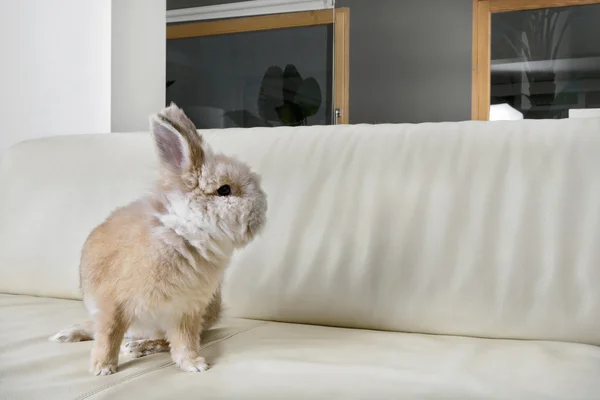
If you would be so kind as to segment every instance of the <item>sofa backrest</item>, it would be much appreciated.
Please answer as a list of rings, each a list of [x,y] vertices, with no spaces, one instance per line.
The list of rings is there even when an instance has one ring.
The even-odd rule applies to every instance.
[[[206,138],[217,149],[243,158],[262,174],[269,201],[268,226],[261,237],[236,255],[228,272],[225,291],[226,314],[236,317],[397,331],[526,339],[550,339],[600,344],[600,119],[580,120],[369,125],[206,131]],[[47,138],[18,144],[4,156],[0,168],[0,292],[71,298],[78,298],[78,265],[80,248],[90,230],[104,219],[112,209],[141,195],[155,176],[155,157],[149,134],[112,134]]]

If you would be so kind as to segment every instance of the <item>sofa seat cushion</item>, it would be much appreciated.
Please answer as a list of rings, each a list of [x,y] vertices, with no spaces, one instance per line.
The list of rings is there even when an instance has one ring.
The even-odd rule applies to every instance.
[[[173,398],[184,399],[378,399],[478,399],[532,399],[598,400],[600,392],[600,349],[585,345],[544,342],[507,341],[458,337],[394,333],[282,323],[267,323],[206,348],[205,355],[213,367],[209,374],[198,376],[181,373],[173,366],[150,371],[139,379],[132,379],[102,391],[94,399],[125,399],[130,393],[145,399]]]
[[[125,356],[120,356],[119,373],[104,377],[94,377],[88,372],[90,351],[93,342],[67,343],[50,342],[48,338],[66,326],[83,321],[87,317],[82,301],[0,294],[0,399],[7,400],[28,399],[60,400],[93,398],[109,388],[131,379],[138,379],[152,370],[173,368],[168,354],[135,359]],[[225,321],[207,334],[205,346],[210,346],[219,341],[263,323],[258,321],[236,319]],[[158,398],[164,398],[169,388],[156,388]],[[136,400],[138,396],[124,397]]]
[[[405,398],[428,399],[566,399],[573,400],[598,399],[600,392],[600,348],[589,345],[556,342],[500,340],[398,333],[235,319],[226,319],[208,335],[203,354],[213,367],[206,373],[184,373],[174,367],[167,353],[136,359],[121,357],[119,373],[106,377],[93,377],[87,371],[91,342],[65,344],[49,342],[47,338],[60,328],[86,318],[82,302],[0,294],[0,398],[5,399],[190,399],[390,399]]]

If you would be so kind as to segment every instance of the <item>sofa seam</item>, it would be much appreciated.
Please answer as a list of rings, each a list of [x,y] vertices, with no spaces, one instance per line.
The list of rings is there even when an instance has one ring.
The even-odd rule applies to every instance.
[[[122,384],[149,373],[157,371],[165,368],[174,365],[174,361],[168,361],[151,368],[128,375],[114,382],[110,383],[78,396],[72,400],[83,400],[88,399],[106,390]],[[201,347],[200,350],[203,350],[216,344],[230,339],[238,335],[270,323],[268,320],[263,322],[259,323],[240,331],[234,333]]]

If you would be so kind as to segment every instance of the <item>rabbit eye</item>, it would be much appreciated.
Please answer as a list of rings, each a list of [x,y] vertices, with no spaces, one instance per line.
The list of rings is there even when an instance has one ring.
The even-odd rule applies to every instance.
[[[229,185],[223,185],[217,189],[217,194],[220,196],[229,196],[231,193],[231,189]]]

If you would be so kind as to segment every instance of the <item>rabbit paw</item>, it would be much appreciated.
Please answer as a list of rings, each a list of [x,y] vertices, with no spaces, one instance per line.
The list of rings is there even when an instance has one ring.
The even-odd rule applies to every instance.
[[[136,358],[142,357],[158,353],[163,352],[169,351],[169,345],[167,341],[163,340],[156,340],[142,339],[140,340],[135,340],[123,343],[121,346],[121,353],[131,355]]]
[[[96,376],[104,376],[113,374],[117,372],[117,365],[112,363],[98,362],[94,362],[96,363],[92,363],[90,370],[91,373]]]
[[[48,339],[51,341],[60,342],[73,342],[88,341],[93,339],[91,333],[87,330],[78,326],[74,326],[63,329]]]
[[[203,357],[197,357],[190,359],[184,359],[178,362],[177,363],[178,367],[183,370],[187,372],[202,372],[208,370],[208,365]]]

